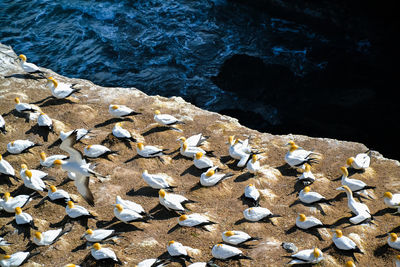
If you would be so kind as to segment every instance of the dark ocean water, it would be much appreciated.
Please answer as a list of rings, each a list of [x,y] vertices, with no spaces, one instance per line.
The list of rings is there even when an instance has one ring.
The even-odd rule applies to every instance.
[[[156,0],[130,1],[106,1],[64,0],[58,1],[38,0],[32,1],[15,0],[11,1],[0,1],[0,41],[13,47],[17,54],[24,53],[30,61],[66,76],[88,79],[97,84],[105,86],[135,87],[149,94],[168,96],[178,95],[198,106],[215,111],[246,106],[250,104],[231,93],[224,92],[211,82],[210,77],[215,76],[223,62],[235,54],[246,54],[258,57],[269,63],[276,63],[288,66],[295,74],[300,76],[314,69],[323,67],[323,62],[311,62],[307,56],[314,43],[330,42],[325,38],[312,32],[305,26],[272,17],[249,8],[222,0],[205,0],[201,1],[181,0],[166,1]],[[271,124],[278,124],[277,111],[271,106],[261,105],[252,109],[258,109]]]

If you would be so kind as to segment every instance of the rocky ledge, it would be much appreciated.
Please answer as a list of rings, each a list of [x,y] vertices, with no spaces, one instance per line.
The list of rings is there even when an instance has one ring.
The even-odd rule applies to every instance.
[[[353,258],[328,247],[332,244],[332,232],[327,229],[319,229],[315,235],[300,230],[292,231],[299,213],[315,216],[324,223],[343,230],[344,235],[350,236],[366,254],[356,254],[359,266],[393,266],[398,251],[387,247],[387,233],[399,226],[399,218],[387,209],[383,201],[383,194],[387,191],[394,192],[399,189],[400,171],[399,161],[387,159],[374,150],[371,154],[371,166],[364,172],[352,173],[352,178],[360,179],[377,189],[369,191],[374,199],[362,199],[369,207],[374,217],[373,224],[351,225],[347,219],[350,215],[345,195],[335,189],[340,186],[340,167],[344,165],[347,158],[368,150],[363,144],[324,138],[312,138],[295,134],[279,135],[258,132],[239,125],[236,119],[200,109],[178,97],[149,96],[134,88],[103,88],[86,80],[65,78],[47,69],[42,69],[46,74],[66,83],[76,83],[81,93],[63,100],[48,99],[51,93],[45,86],[46,80],[33,75],[23,74],[12,58],[17,58],[10,47],[1,46],[0,61],[0,114],[5,114],[7,134],[0,134],[0,152],[19,174],[21,163],[33,169],[39,165],[40,151],[50,154],[66,154],[53,144],[59,137],[59,132],[80,128],[93,129],[91,139],[85,139],[74,146],[82,151],[85,145],[104,143],[119,154],[91,161],[97,164],[96,171],[109,176],[106,180],[91,179],[90,186],[95,198],[95,206],[91,207],[81,198],[71,181],[58,186],[70,193],[77,202],[97,215],[96,219],[89,219],[87,223],[74,222],[72,230],[53,245],[36,248],[40,253],[32,258],[25,266],[62,266],[68,263],[80,264],[90,252],[80,238],[87,227],[94,229],[102,227],[114,218],[113,207],[117,195],[141,204],[147,212],[151,212],[154,218],[147,223],[140,222],[127,225],[117,222],[108,226],[124,233],[114,243],[105,245],[114,250],[125,266],[131,266],[147,258],[155,258],[166,252],[168,241],[174,240],[192,248],[190,252],[195,261],[207,261],[212,258],[211,251],[212,246],[222,241],[221,232],[228,230],[242,230],[253,236],[262,237],[250,248],[241,249],[254,260],[246,260],[226,262],[216,261],[219,266],[281,266],[287,263],[289,254],[280,246],[284,242],[294,243],[299,250],[317,247],[324,250],[324,259],[318,266],[343,266],[346,261]],[[177,217],[167,211],[155,209],[159,203],[157,190],[149,188],[140,175],[146,169],[151,173],[163,172],[173,177],[176,187],[174,191],[196,201],[190,208],[193,212],[204,214],[217,223],[207,231],[195,228],[180,228],[174,231],[170,231],[177,223]],[[292,139],[302,147],[322,154],[321,162],[312,166],[312,171],[317,179],[310,187],[332,201],[332,205],[323,205],[319,208],[293,204],[299,198],[296,193],[299,189],[296,177],[300,174],[286,165],[284,158],[288,148],[284,145]],[[232,172],[234,176],[212,187],[198,187],[199,177],[202,172],[193,167],[192,160],[179,157],[177,137],[190,136],[198,133],[210,136],[204,147],[215,155],[212,159],[220,166],[223,172]],[[135,143],[129,143],[132,147],[111,137],[111,131],[115,123],[107,111],[110,103],[127,105],[142,114],[124,122],[124,126],[140,141],[168,149],[169,154],[163,159],[137,157]],[[249,175],[246,169],[236,167],[229,157],[227,139],[231,134],[243,139],[251,136],[251,147],[263,152],[261,171],[255,176]],[[260,205],[283,217],[272,219],[270,223],[257,222],[251,223],[243,220],[243,210],[249,207],[240,198],[247,184],[254,184],[262,194]],[[34,208],[41,198],[37,198],[22,209],[32,215],[40,231],[46,231],[65,216],[65,206],[47,202],[38,208]],[[39,131],[35,121],[29,121],[14,115],[14,97],[19,97],[23,102],[34,103],[53,120],[55,133],[51,133],[47,136]],[[1,248],[8,253],[25,250],[30,238],[16,232],[13,224],[6,224],[14,219],[13,215],[0,210],[1,235],[13,245]],[[43,144],[27,153],[16,155],[5,155],[6,144],[17,139],[27,139]],[[180,126],[182,132],[155,125],[153,118],[155,109],[173,115],[186,123]],[[44,170],[57,179],[48,184],[60,185],[66,177],[66,173],[57,167]],[[1,179],[0,192],[13,192],[21,185],[21,181],[9,185]],[[92,260],[88,260],[83,266],[99,266]]]

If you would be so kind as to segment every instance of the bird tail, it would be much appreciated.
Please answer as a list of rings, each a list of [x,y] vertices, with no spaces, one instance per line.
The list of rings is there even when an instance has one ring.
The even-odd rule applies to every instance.
[[[239,254],[238,257],[238,259],[243,259],[254,260],[252,258],[243,254]]]
[[[143,113],[132,111],[132,112],[126,115],[127,116],[139,115]]]

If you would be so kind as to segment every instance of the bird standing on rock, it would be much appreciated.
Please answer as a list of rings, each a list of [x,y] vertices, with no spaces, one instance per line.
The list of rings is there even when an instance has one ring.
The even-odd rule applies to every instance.
[[[82,89],[74,88],[74,84],[72,85],[64,83],[60,83],[55,79],[52,77],[48,77],[47,80],[46,87],[50,89],[52,93],[52,96],[58,99],[63,99],[68,97],[75,93],[81,92],[79,91]]]
[[[137,115],[141,114],[141,113],[133,111],[132,109],[124,105],[118,105],[113,104],[109,105],[109,112],[112,116],[117,118],[121,118],[129,116]]]
[[[317,156],[321,155],[320,154],[312,151],[309,151],[305,150],[297,145],[296,145],[294,141],[289,141],[286,145],[290,146],[289,150],[286,154],[285,157],[286,164],[287,163],[292,167],[301,167],[306,163],[310,164],[311,165],[318,162]]]

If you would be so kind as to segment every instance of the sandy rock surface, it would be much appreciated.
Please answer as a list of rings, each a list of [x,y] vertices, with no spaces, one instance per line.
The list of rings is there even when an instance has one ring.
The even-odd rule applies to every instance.
[[[34,170],[39,164],[39,152],[44,151],[48,154],[67,154],[53,144],[59,137],[59,131],[80,128],[93,129],[93,137],[75,145],[82,152],[85,145],[102,143],[120,153],[105,159],[95,159],[90,161],[97,164],[96,171],[111,178],[102,182],[92,177],[90,187],[95,197],[95,207],[90,207],[80,196],[71,181],[58,186],[69,192],[78,203],[97,214],[97,219],[89,219],[86,226],[94,229],[99,228],[114,218],[113,207],[117,195],[140,204],[155,217],[147,223],[137,222],[128,225],[118,222],[107,226],[122,232],[121,237],[112,244],[103,245],[114,250],[125,266],[131,266],[147,258],[156,258],[165,252],[168,241],[174,240],[194,249],[191,253],[196,261],[207,261],[212,258],[211,249],[213,245],[222,242],[221,233],[227,230],[242,230],[253,236],[262,237],[251,249],[242,249],[244,253],[254,259],[228,262],[216,261],[219,266],[282,266],[291,260],[286,257],[290,255],[281,246],[281,242],[293,242],[300,250],[316,247],[323,249],[330,246],[332,233],[329,229],[322,229],[315,235],[293,228],[297,214],[302,213],[317,217],[324,223],[343,230],[343,234],[350,237],[363,248],[366,254],[356,254],[359,266],[394,266],[394,258],[399,252],[386,247],[387,233],[399,226],[400,219],[385,207],[382,197],[385,191],[400,192],[400,167],[398,161],[387,159],[376,151],[372,153],[371,166],[364,172],[351,173],[351,178],[359,179],[377,188],[371,192],[376,199],[363,199],[374,215],[374,224],[352,226],[346,218],[350,216],[345,195],[335,189],[342,184],[337,178],[341,177],[340,167],[344,165],[347,158],[368,150],[363,144],[323,138],[313,138],[295,135],[274,136],[267,133],[260,133],[242,126],[235,119],[197,108],[178,97],[167,98],[147,95],[134,88],[104,88],[85,80],[67,78],[44,68],[47,74],[64,83],[76,83],[81,93],[64,100],[45,99],[52,94],[45,86],[47,80],[31,75],[23,75],[21,71],[6,54],[16,56],[11,49],[1,45],[0,64],[0,114],[5,114],[7,134],[0,134],[0,153],[4,155],[7,142],[18,139],[27,139],[44,144],[22,155],[10,155],[3,157],[11,163],[19,177],[20,164],[24,163]],[[217,223],[213,225],[210,232],[195,228],[180,228],[168,234],[177,223],[178,217],[164,209],[156,209],[159,202],[157,190],[149,188],[140,174],[146,169],[151,173],[163,172],[174,178],[175,192],[197,202],[190,205],[191,212],[204,214]],[[335,199],[332,206],[308,207],[301,204],[289,206],[297,200],[296,179],[300,174],[286,165],[284,159],[287,149],[285,145],[289,140],[295,140],[301,147],[323,154],[320,163],[313,166],[312,171],[318,179],[310,187],[329,199]],[[204,148],[214,151],[215,160],[225,172],[233,172],[234,176],[212,187],[198,187],[201,171],[194,168],[191,160],[179,156],[177,138],[181,136],[187,137],[200,132],[210,137]],[[51,246],[37,248],[40,254],[32,258],[26,266],[62,266],[68,263],[81,264],[90,251],[80,238],[84,232],[86,225],[76,220],[71,231]],[[164,161],[154,158],[137,158],[136,143],[125,144],[109,135],[115,123],[108,111],[108,105],[112,104],[124,104],[142,113],[122,123],[132,134],[146,144],[160,146],[173,153],[164,157]],[[228,135],[234,135],[242,139],[251,136],[251,147],[263,152],[262,171],[253,177],[230,160],[227,142]],[[243,221],[243,210],[249,206],[240,199],[246,185],[252,183],[261,191],[260,205],[283,217],[272,219],[271,223]],[[28,121],[12,112],[14,108],[14,99],[17,95],[24,102],[35,103],[56,122],[55,133],[45,134],[36,127],[36,121]],[[38,209],[33,206],[39,202],[39,197],[22,209],[33,216],[40,231],[46,231],[65,216],[65,207],[48,201]],[[14,245],[2,248],[9,253],[25,250],[30,238],[16,233],[12,225],[6,225],[14,216],[0,210],[0,226],[5,225],[0,234],[8,233],[3,237]],[[156,109],[175,116],[186,123],[178,127],[184,132],[175,131],[154,124],[153,116]],[[330,248],[323,252],[326,258],[318,266],[341,266],[352,258]],[[44,169],[57,180],[48,184],[60,185],[66,177],[66,173],[59,168]],[[0,180],[0,192],[13,192],[21,185],[22,181],[8,185]],[[83,266],[101,266],[91,259]],[[175,263],[170,266],[180,266]]]

